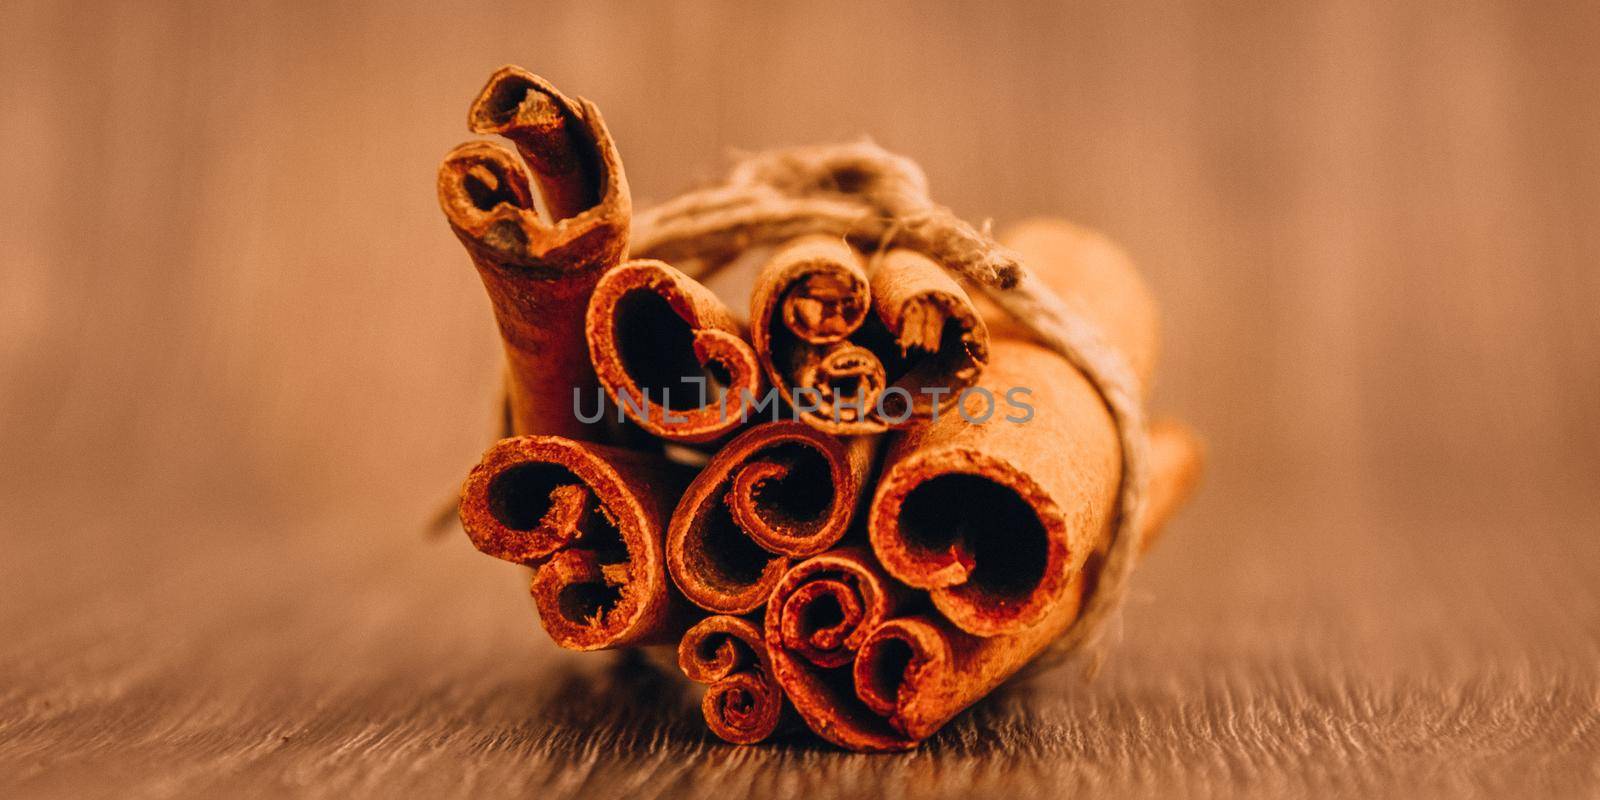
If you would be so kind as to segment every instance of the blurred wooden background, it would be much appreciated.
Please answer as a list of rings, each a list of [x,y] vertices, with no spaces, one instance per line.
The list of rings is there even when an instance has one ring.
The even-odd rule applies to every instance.
[[[488,794],[909,797],[1000,794],[1576,794],[1600,785],[1600,70],[1600,6],[1572,3],[818,3],[787,9],[763,3],[269,4],[22,3],[0,3],[0,779],[5,796]],[[1165,354],[1156,406],[1193,422],[1210,440],[1209,481],[1141,573],[1122,637],[1096,682],[1059,670],[987,701],[917,753],[873,759],[799,742],[749,751],[721,746],[700,731],[692,695],[631,664],[558,652],[542,639],[515,570],[475,555],[459,535],[425,540],[419,524],[487,444],[499,352],[482,288],[434,205],[435,164],[464,134],[465,106],[492,68],[522,64],[604,108],[641,207],[719,174],[731,150],[867,136],[924,164],[938,199],[974,220],[1059,214],[1110,232],[1141,262],[1165,308]]]

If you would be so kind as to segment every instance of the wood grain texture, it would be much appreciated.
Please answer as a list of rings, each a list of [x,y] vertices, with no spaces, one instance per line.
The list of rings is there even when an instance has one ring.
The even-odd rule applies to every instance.
[[[0,796],[774,796],[1555,796],[1592,795],[1600,779],[1600,190],[1600,9],[1514,3],[966,4],[548,3],[450,9],[427,3],[182,5],[22,2],[0,4],[0,643]],[[516,569],[475,554],[462,536],[424,539],[419,522],[477,458],[493,425],[498,346],[481,286],[433,203],[436,162],[465,135],[465,107],[492,68],[516,61],[604,107],[641,207],[720,172],[726,150],[868,135],[926,165],[937,198],[973,220],[1057,213],[1105,231],[1129,249],[1164,306],[1164,354],[1155,408],[1191,420],[1210,442],[1209,480],[1137,576],[1124,628],[1094,682],[1072,667],[1037,677],[977,706],[917,752],[889,757],[840,754],[803,738],[756,750],[723,746],[702,730],[695,691],[613,658],[563,653],[544,642]]]

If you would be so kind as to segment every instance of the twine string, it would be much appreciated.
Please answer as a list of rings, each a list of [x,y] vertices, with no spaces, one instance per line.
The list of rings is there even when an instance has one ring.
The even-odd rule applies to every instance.
[[[890,243],[917,250],[978,287],[1040,342],[1082,371],[1104,399],[1116,426],[1122,453],[1119,510],[1105,557],[1080,616],[1041,659],[1048,665],[1081,646],[1096,652],[1101,634],[1120,609],[1139,551],[1139,537],[1148,473],[1148,445],[1140,382],[1120,351],[1110,345],[1093,323],[1073,311],[1055,293],[1027,271],[1017,254],[931,199],[925,174],[913,160],[888,152],[869,140],[851,143],[781,149],[746,156],[735,165],[725,182],[685,194],[636,216],[633,227],[632,254],[672,261],[694,277],[708,277],[750,247],[776,244],[803,235],[821,233],[840,236],[871,250]],[[1098,651],[1088,669],[1098,667]]]

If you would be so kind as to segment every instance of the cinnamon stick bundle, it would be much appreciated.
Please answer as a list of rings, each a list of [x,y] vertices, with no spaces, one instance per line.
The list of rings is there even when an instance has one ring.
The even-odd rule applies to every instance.
[[[653,260],[633,260],[605,274],[597,284],[587,309],[586,330],[590,356],[600,381],[615,404],[647,432],[670,441],[707,442],[730,434],[752,416],[751,407],[763,398],[764,380],[754,351],[744,336],[744,327],[730,309],[703,285],[666,263]]]
[[[627,259],[632,205],[618,152],[596,107],[517,67],[494,73],[468,112],[472,132],[504,136],[514,148],[476,141],[453,149],[438,171],[439,204],[484,281],[505,348],[510,437],[493,445],[467,477],[458,511],[466,534],[481,552],[527,567],[542,626],[560,646],[582,650],[675,643],[682,674],[706,686],[701,709],[710,730],[731,743],[760,743],[796,717],[827,740],[856,751],[910,748],[1056,644],[1076,644],[1115,604],[1137,547],[1146,546],[1198,476],[1199,444],[1183,426],[1159,423],[1141,437],[1143,392],[1155,364],[1156,310],[1130,262],[1103,238],[1058,222],[1021,226],[1001,245],[931,200],[920,168],[869,143],[774,152],[746,159],[723,185],[687,195],[640,220],[645,253],[675,260]],[[750,300],[750,328],[691,274],[764,257]],[[634,451],[604,445],[613,422],[582,415],[579,393],[601,387],[657,449]],[[666,457],[704,459],[704,452],[660,447],[657,440],[694,444],[711,456],[699,473]],[[798,418],[743,426],[780,402]],[[967,293],[965,285],[986,286],[1015,319]],[[888,444],[880,476],[873,478],[881,444]]]
[[[583,439],[601,438],[602,428],[581,422],[574,412],[575,391],[595,386],[595,377],[581,332],[590,293],[602,274],[625,258],[631,215],[631,200],[619,155],[597,108],[588,101],[568,99],[545,80],[509,65],[494,73],[469,110],[469,127],[474,133],[503,135],[514,144],[532,177],[511,151],[490,142],[471,142],[456,147],[445,159],[438,173],[438,200],[452,228],[473,260],[491,301],[507,360],[507,392],[512,432],[528,434],[551,434]]]
[[[910,249],[890,249],[869,262],[842,239],[820,235],[799,238],[778,249],[761,270],[751,300],[751,340],[771,382],[790,400],[802,420],[826,432],[847,435],[875,433],[934,415],[977,379],[989,357],[987,328],[964,289],[932,260]]]
[[[889,574],[911,586],[928,590],[935,607],[958,628],[981,637],[1018,633],[1037,625],[1071,599],[1079,572],[1109,531],[1117,505],[1123,458],[1115,424],[1096,387],[1066,359],[1026,339],[1013,322],[996,319],[992,359],[963,411],[895,436],[867,519],[872,547]],[[1110,345],[1120,350],[1145,386],[1155,361],[1156,319],[1152,300],[1129,260],[1104,238],[1061,222],[1041,221],[1020,227],[1006,239],[1039,278],[1101,328]]]
[[[739,616],[713,615],[698,622],[685,633],[678,647],[679,668],[689,680],[708,685],[700,706],[708,727],[721,738],[734,744],[755,744],[774,734],[786,716],[787,701],[774,676],[761,629],[756,623]]]
[[[578,651],[674,642],[688,623],[687,607],[668,581],[661,537],[674,502],[690,478],[690,470],[654,455],[551,436],[520,436],[502,440],[490,448],[469,475],[462,490],[460,512],[462,526],[476,548],[487,555],[534,568],[530,589],[546,632],[561,646]]]
[[[694,479],[673,512],[667,531],[666,556],[671,576],[687,598],[703,609],[722,614],[745,614],[762,607],[792,559],[814,555],[834,546],[845,534],[866,496],[866,482],[876,448],[874,437],[836,438],[801,423],[787,420],[756,425],[731,440]]]

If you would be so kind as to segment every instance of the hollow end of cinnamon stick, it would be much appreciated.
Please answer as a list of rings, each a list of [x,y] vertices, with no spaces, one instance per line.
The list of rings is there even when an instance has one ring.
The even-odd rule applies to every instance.
[[[653,456],[550,436],[521,436],[498,441],[471,472],[463,488],[460,511],[463,527],[476,548],[489,555],[534,568],[531,590],[544,628],[563,648],[582,650],[671,641],[681,629],[681,613],[667,577],[660,542],[671,503],[687,479],[681,468]]]
[[[877,443],[869,439],[836,439],[795,421],[758,424],[731,440],[696,477],[679,501],[667,530],[667,564],[674,581],[690,601],[712,612],[731,614],[749,613],[764,604],[792,558],[816,554],[834,545],[845,535],[861,501]]]
[[[534,173],[542,199],[550,218],[559,222],[600,204],[608,177],[600,137],[595,135],[583,106],[564,96],[550,82],[512,64],[495,71],[468,110],[468,127],[473,133],[501,135],[512,141]]]
[[[679,667],[687,678],[708,687],[700,705],[708,727],[721,738],[735,744],[753,744],[765,740],[777,730],[785,715],[785,697],[772,675],[765,643],[759,626],[741,617],[714,614],[695,624],[685,633],[678,650]]]
[[[858,697],[853,687],[853,667],[857,651],[870,634],[909,601],[908,594],[878,569],[869,552],[862,548],[842,548],[802,561],[789,570],[777,586],[765,614],[765,640],[775,676],[805,724],[823,738],[845,748],[860,751],[887,751],[907,749],[914,743]]]
[[[883,358],[888,378],[881,405],[881,414],[891,426],[903,426],[949,408],[959,400],[962,391],[976,384],[989,358],[989,331],[968,293],[942,267],[918,251],[895,247],[878,257],[870,280],[874,312],[893,339],[894,346]],[[929,393],[926,389],[944,389],[942,394]]]
[[[860,435],[911,425],[955,404],[963,390],[975,384],[988,359],[988,331],[978,309],[961,285],[927,256],[901,247],[878,253],[868,262],[842,238],[818,235],[798,238],[775,251],[762,270],[752,297],[752,342],[773,384],[781,389],[802,420],[831,434]]]
[[[631,198],[619,154],[597,108],[586,101],[567,98],[545,80],[512,66],[497,71],[469,109],[469,127],[475,132],[505,135],[517,148],[523,158],[492,142],[468,142],[451,151],[441,166],[438,184],[440,203],[454,231],[481,266],[516,267],[535,271],[545,278],[573,273],[598,272],[623,260],[631,223]],[[549,219],[538,213],[542,204]]]
[[[881,477],[868,517],[869,539],[888,572],[913,587],[929,590],[934,605],[960,628],[980,636],[1014,632],[1039,622],[1059,598],[1071,569],[1066,514],[1035,478],[1007,460],[982,452],[957,448],[913,453]]]
[[[762,398],[764,385],[763,374],[752,347],[744,340],[742,324],[712,292],[677,269],[657,260],[629,261],[603,275],[590,300],[585,324],[590,355],[598,378],[618,407],[649,433],[676,442],[707,442],[729,435],[753,415],[750,408]]]

